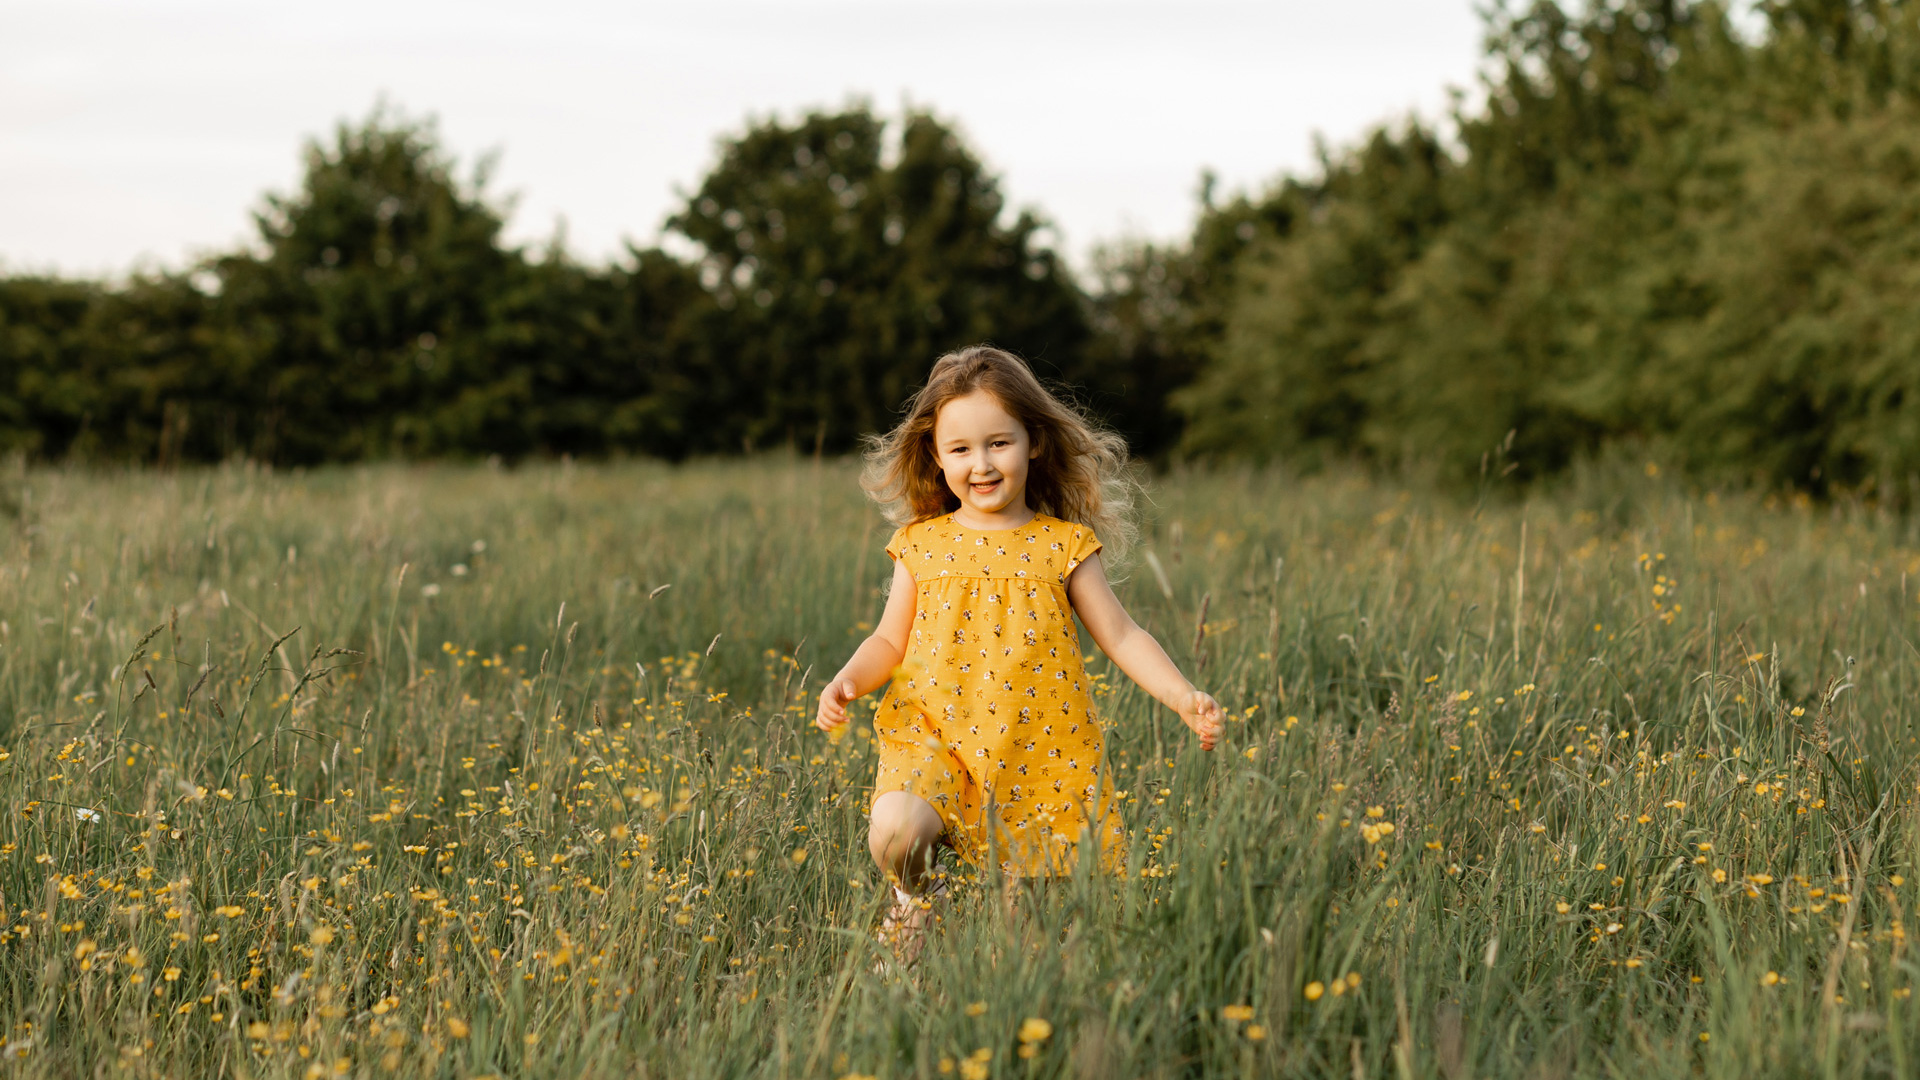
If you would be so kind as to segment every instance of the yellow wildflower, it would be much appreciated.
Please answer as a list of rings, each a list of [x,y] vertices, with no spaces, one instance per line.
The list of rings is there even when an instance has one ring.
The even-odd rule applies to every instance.
[[[1053,1031],[1053,1027],[1048,1021],[1038,1018],[1027,1018],[1022,1024],[1016,1037],[1023,1043],[1036,1043],[1044,1041],[1050,1037]]]

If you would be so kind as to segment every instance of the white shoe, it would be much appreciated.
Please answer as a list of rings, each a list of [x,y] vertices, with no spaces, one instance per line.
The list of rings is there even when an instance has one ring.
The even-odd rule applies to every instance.
[[[947,883],[943,874],[935,880],[935,884],[920,896],[914,896],[897,884],[893,887],[894,901],[876,933],[876,939],[892,953],[894,960],[900,964],[910,966],[917,961],[924,946],[927,932],[935,917],[932,912],[934,903],[947,894]]]

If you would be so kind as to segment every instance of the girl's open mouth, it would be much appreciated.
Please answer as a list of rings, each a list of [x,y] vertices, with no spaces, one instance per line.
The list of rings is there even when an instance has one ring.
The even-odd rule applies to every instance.
[[[977,482],[970,485],[975,492],[984,495],[992,492],[999,486],[1000,482],[999,480],[988,482]]]

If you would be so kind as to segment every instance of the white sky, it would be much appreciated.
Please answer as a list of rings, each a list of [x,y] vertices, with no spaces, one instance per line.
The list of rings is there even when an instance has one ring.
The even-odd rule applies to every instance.
[[[488,149],[501,151],[492,191],[517,197],[509,238],[543,243],[564,217],[569,250],[597,262],[619,253],[623,240],[656,243],[662,220],[715,160],[715,141],[754,116],[841,105],[858,94],[889,115],[909,101],[959,125],[1017,206],[1034,206],[1057,224],[1064,248],[1079,263],[1094,243],[1125,237],[1177,238],[1191,226],[1200,170],[1214,168],[1225,190],[1262,187],[1282,173],[1312,169],[1314,133],[1347,143],[1377,122],[1408,116],[1445,117],[1449,87],[1473,87],[1480,29],[1472,0],[1271,0],[1233,3],[1102,0],[786,0],[767,2],[345,0],[299,4],[232,0],[0,0],[0,271],[118,274],[139,265],[176,267],[253,237],[250,213],[264,192],[297,184],[302,140],[364,116],[382,96],[414,116],[437,115],[444,144],[466,166]]]

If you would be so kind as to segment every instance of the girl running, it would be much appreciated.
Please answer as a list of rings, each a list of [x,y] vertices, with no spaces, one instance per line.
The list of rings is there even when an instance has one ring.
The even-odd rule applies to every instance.
[[[1123,552],[1131,535],[1124,441],[1100,430],[1045,389],[1022,360],[1003,350],[978,345],[940,358],[901,425],[871,441],[865,486],[900,526],[885,548],[895,563],[887,604],[877,627],[821,692],[816,725],[831,733],[847,722],[847,703],[890,682],[874,720],[880,759],[870,814],[869,847],[875,861],[894,883],[896,901],[881,935],[905,955],[915,953],[928,916],[930,873],[939,844],[974,864],[996,863],[1012,878],[1066,873],[1089,843],[1105,871],[1117,867],[1124,838],[1073,620],[1076,614],[1096,644],[1124,673],[1182,718],[1210,751],[1223,730],[1219,704],[1188,682],[1155,639],[1128,616],[1109,585],[1100,551]]]

